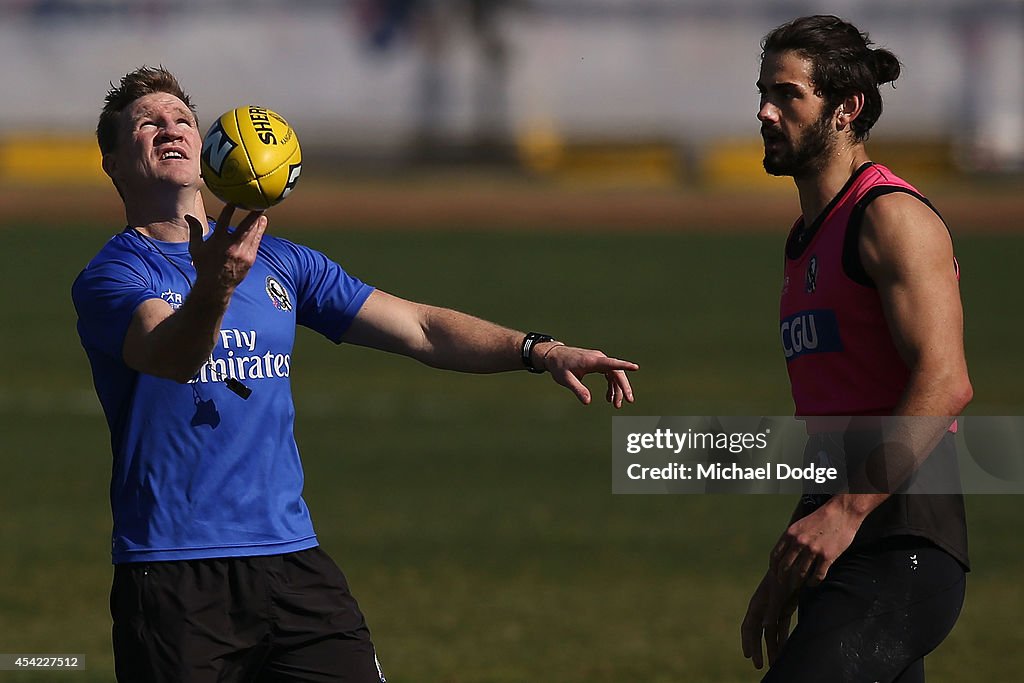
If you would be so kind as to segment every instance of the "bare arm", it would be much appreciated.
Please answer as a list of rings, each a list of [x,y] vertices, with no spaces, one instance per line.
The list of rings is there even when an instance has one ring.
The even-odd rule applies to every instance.
[[[204,241],[205,224],[192,216],[187,216],[190,234],[190,251],[197,273],[196,280],[181,307],[175,310],[163,300],[151,299],[144,302],[137,308],[126,334],[123,347],[123,359],[128,366],[140,372],[181,382],[190,380],[208,359],[214,347],[221,323],[235,289],[244,278],[255,260],[259,244],[268,220],[258,212],[251,212],[232,234],[226,231],[234,208],[227,206],[222,213],[212,236]]]
[[[894,426],[885,428],[884,441],[899,444],[900,459],[885,458],[890,491],[910,476],[943,437],[953,419],[963,411],[973,394],[967,371],[963,342],[963,318],[951,241],[942,221],[926,206],[908,194],[896,193],[876,199],[866,213],[859,253],[866,270],[876,284],[895,345],[910,370],[910,380],[895,415],[924,416],[913,420],[891,421]],[[793,573],[800,579],[810,576],[812,584],[823,580],[831,564],[851,543],[865,517],[892,494],[885,492],[876,494],[842,493],[834,496],[818,510],[790,526],[771,554],[771,567],[781,577]]]
[[[961,413],[973,396],[963,345],[963,315],[949,234],[937,216],[919,201],[901,192],[877,199],[867,211],[861,248],[861,258],[866,270],[878,287],[894,342],[911,372],[907,388],[893,415],[930,416],[934,418],[889,422],[885,441],[900,444],[908,458],[888,459],[887,480],[897,484],[908,478],[940,441],[954,418]],[[833,504],[846,510],[853,518],[861,520],[892,494],[843,494],[836,496]],[[905,225],[923,226],[917,231],[899,230]]]
[[[371,294],[344,335],[344,341],[411,357],[432,367],[463,372],[490,373],[524,369],[519,352],[525,334],[454,310],[408,301],[378,290]],[[585,404],[591,401],[590,391],[580,381],[584,375],[595,372],[604,374],[608,383],[607,399],[619,408],[623,401],[633,402],[633,393],[624,372],[638,369],[637,364],[609,357],[598,351],[565,346],[556,341],[535,345],[531,355],[535,367],[548,370],[555,381],[567,387]]]

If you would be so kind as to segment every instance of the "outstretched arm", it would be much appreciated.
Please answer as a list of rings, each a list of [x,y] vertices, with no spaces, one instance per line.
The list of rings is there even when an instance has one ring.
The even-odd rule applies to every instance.
[[[525,369],[520,355],[525,334],[458,311],[412,302],[377,290],[370,295],[343,337],[343,341],[411,357],[433,367],[464,372],[490,373]],[[591,403],[591,393],[581,381],[586,374],[602,373],[608,384],[606,399],[616,407],[633,400],[633,393],[625,372],[639,369],[635,363],[608,357],[600,351],[572,347],[553,341],[536,344],[529,355],[535,368],[548,371],[556,382],[570,389],[583,404]]]

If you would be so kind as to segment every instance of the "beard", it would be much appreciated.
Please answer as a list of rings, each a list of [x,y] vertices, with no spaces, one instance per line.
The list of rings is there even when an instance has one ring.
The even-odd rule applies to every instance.
[[[766,173],[777,176],[790,176],[797,178],[815,175],[823,169],[826,161],[835,144],[832,134],[830,116],[822,116],[807,128],[799,139],[791,142],[784,139],[779,135],[769,132],[769,140],[779,141],[784,144],[770,153],[766,147],[763,162]],[[763,126],[762,134],[767,130]]]

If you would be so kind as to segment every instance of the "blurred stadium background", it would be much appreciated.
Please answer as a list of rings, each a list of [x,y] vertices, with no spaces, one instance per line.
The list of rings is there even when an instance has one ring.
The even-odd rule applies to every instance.
[[[206,123],[241,102],[255,102],[283,112],[302,133],[308,152],[363,164],[412,161],[517,161],[540,173],[586,167],[642,181],[752,182],[763,174],[735,158],[757,153],[752,133],[759,37],[769,28],[797,14],[830,9],[868,28],[876,42],[895,48],[907,67],[895,90],[886,92],[886,113],[876,137],[896,140],[934,170],[1018,171],[1024,168],[1024,49],[1021,3],[1011,0],[900,2],[845,0],[831,2],[708,0],[237,0],[5,0],[0,5],[0,55],[5,99],[0,127],[4,142],[2,173],[5,179],[65,171],[75,163],[75,177],[99,175],[88,133],[107,83],[135,65],[160,62],[178,74],[194,95]],[[42,164],[29,142],[64,142],[59,164]]]
[[[848,17],[901,57],[905,67],[868,148],[930,195],[952,227],[963,269],[968,351],[976,394],[972,415],[1020,415],[1024,409],[1020,269],[1024,212],[1024,3],[1014,0],[889,1],[707,0],[0,0],[0,277],[7,316],[0,338],[0,541],[0,653],[82,653],[89,670],[59,676],[80,681],[109,681],[108,437],[78,342],[68,292],[73,277],[124,219],[116,194],[100,170],[92,131],[108,83],[141,64],[163,64],[177,73],[197,104],[204,127],[229,108],[254,102],[282,112],[299,131],[306,163],[298,190],[271,214],[271,230],[325,250],[358,276],[400,295],[459,308],[521,328],[542,329],[640,362],[634,415],[783,414],[791,411],[775,318],[782,239],[798,208],[790,180],[767,178],[761,170],[754,87],[761,35],[788,18],[827,10]],[[386,671],[394,681],[495,682],[554,681],[757,681],[739,652],[738,623],[793,501],[772,496],[611,496],[610,410],[599,404],[583,410],[563,390],[524,373],[487,379],[439,373],[405,361],[300,335],[293,375],[309,501],[323,544],[346,570],[370,620]],[[968,500],[975,566],[961,623],[929,664],[930,681],[1018,680],[1024,654],[1020,500],[976,495]],[[58,675],[0,672],[0,680],[50,681]]]

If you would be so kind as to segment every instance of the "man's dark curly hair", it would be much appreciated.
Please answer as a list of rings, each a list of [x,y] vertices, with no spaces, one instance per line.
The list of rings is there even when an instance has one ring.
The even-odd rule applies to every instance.
[[[834,108],[847,96],[861,92],[865,99],[863,110],[851,124],[855,140],[860,141],[867,139],[870,130],[882,113],[882,100],[879,88],[882,84],[894,82],[902,72],[900,62],[891,51],[881,48],[873,48],[868,35],[849,23],[833,15],[815,15],[795,19],[771,31],[762,41],[762,60],[766,53],[794,52],[810,60],[812,64],[812,80],[817,94],[824,98],[829,107]]]

